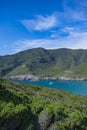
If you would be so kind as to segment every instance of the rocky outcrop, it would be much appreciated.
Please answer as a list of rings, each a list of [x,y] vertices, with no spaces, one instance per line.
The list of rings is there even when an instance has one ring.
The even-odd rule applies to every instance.
[[[37,76],[31,75],[33,74],[29,74],[27,75],[19,75],[7,77],[5,77],[13,80],[15,79],[16,80],[24,80],[37,81],[41,79]]]
[[[83,81],[87,80],[87,77],[75,78],[63,77],[59,77],[60,80],[75,80],[80,81],[78,80]]]
[[[87,77],[79,77],[73,78],[64,76],[58,77],[42,77],[36,76],[32,74],[27,74],[25,75],[19,75],[6,77],[5,78],[13,80],[26,80],[33,81],[46,80],[70,80],[83,81],[87,81]]]

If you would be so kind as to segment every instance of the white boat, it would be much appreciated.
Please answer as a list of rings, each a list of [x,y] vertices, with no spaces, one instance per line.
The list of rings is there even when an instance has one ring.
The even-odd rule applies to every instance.
[[[53,82],[49,82],[49,85],[53,84]]]

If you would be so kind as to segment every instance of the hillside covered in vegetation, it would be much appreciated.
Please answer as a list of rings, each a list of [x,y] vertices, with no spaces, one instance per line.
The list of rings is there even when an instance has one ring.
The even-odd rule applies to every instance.
[[[87,77],[87,50],[77,49],[79,50],[74,50],[62,48],[62,49],[47,50],[43,48],[36,48],[34,49],[30,49],[22,52],[16,53],[18,54],[4,56],[0,56],[0,76],[5,76],[20,75],[31,74],[42,77],[55,77],[57,78],[62,76],[74,78],[78,77]]]
[[[25,85],[25,84],[8,81],[1,78],[0,79],[0,130],[87,130],[87,97],[85,97],[66,92],[58,89],[54,89],[48,88],[32,85]]]

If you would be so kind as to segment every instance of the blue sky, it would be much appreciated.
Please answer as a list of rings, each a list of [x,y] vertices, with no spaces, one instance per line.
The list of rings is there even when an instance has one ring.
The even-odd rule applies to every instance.
[[[80,48],[87,49],[87,0],[13,0],[15,1],[9,0],[3,0],[1,1],[0,2],[0,50],[0,55],[13,54],[20,51],[32,48],[39,47],[43,47],[48,49],[63,48],[67,48],[78,49]]]

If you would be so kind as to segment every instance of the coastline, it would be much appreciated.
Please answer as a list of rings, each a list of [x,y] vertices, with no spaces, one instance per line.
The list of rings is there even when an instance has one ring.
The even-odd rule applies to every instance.
[[[16,80],[23,80],[34,81],[47,80],[70,80],[73,81],[71,80],[80,81],[87,81],[87,77],[83,77],[79,78],[80,77],[75,78],[71,78],[63,76],[61,77],[42,77],[36,76],[32,74],[28,74],[24,75],[18,75],[12,76],[8,76],[4,77],[7,79]]]

